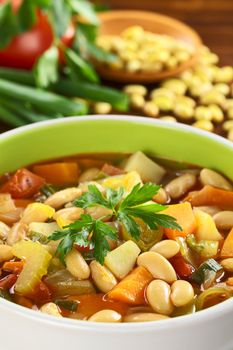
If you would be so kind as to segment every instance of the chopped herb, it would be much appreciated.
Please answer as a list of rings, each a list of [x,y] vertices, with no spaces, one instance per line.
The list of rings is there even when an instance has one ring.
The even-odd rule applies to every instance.
[[[61,308],[65,309],[72,312],[76,312],[77,311],[78,303],[77,301],[71,300],[58,299],[54,301],[55,304]]]
[[[167,208],[158,204],[146,204],[158,191],[160,187],[150,183],[141,186],[141,184],[136,185],[128,195],[123,199],[125,193],[123,187],[116,190],[109,188],[104,196],[95,185],[88,185],[88,192],[84,193],[80,198],[74,201],[75,206],[85,209],[96,206],[101,206],[112,210],[111,220],[117,220],[123,224],[131,237],[137,240],[140,238],[140,227],[134,218],[139,218],[151,229],[156,229],[160,226],[177,230],[181,230],[181,228],[173,217],[157,213]],[[94,247],[94,258],[102,264],[104,263],[104,259],[110,249],[108,239],[117,240],[117,232],[115,228],[102,221],[103,218],[95,220],[89,215],[82,215],[81,219],[69,225],[64,227],[64,230],[54,232],[48,239],[51,240],[58,240],[62,239],[57,248],[57,255],[65,264],[65,257],[71,250],[74,244],[76,244],[81,247]]]
[[[29,238],[34,242],[38,242],[42,244],[46,244],[48,241],[48,240],[47,236],[44,235],[38,232],[32,231],[31,231],[29,235]]]
[[[209,272],[217,272],[222,269],[222,266],[219,264],[213,259],[208,259],[208,260],[201,264],[197,270],[191,275],[191,280],[195,282],[200,285],[205,282],[205,281],[209,276]]]

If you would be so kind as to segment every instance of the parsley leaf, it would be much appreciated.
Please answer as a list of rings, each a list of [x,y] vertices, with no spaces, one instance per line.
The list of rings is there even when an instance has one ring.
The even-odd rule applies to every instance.
[[[117,238],[116,229],[115,229],[109,225],[97,219],[93,233],[92,240],[94,244],[94,255],[95,259],[103,265],[104,263],[104,259],[107,254],[110,250],[110,247],[107,238],[114,240],[118,239]]]
[[[61,38],[63,36],[67,29],[70,23],[71,19],[71,9],[69,5],[66,0],[52,0],[50,6],[48,10],[49,15],[52,22],[54,31],[57,38]]]
[[[57,47],[53,46],[52,46],[43,53],[38,60],[36,65],[34,68],[34,74],[37,86],[41,87],[42,88],[46,88],[52,84],[57,82],[58,78],[58,63],[59,55]]]
[[[77,54],[74,50],[66,48],[65,52],[66,60],[67,58],[67,63],[73,74],[77,74],[78,77],[82,76],[81,77],[85,80],[87,80],[91,82],[97,83],[99,82],[99,78],[97,74],[91,64],[85,61],[81,56]]]
[[[96,15],[94,6],[89,1],[83,0],[69,0],[69,3],[71,7],[74,12],[79,14],[88,20],[90,23],[95,24],[99,24],[99,20],[97,15]]]
[[[12,6],[10,2],[6,2],[6,3],[0,5],[0,49],[8,45],[16,34],[17,34],[18,30],[18,24],[15,16],[13,12]]]
[[[36,11],[36,7],[34,1],[35,0],[24,0],[21,5],[18,12],[18,19],[21,33],[22,32],[24,32],[28,30],[35,24],[37,20]]]
[[[140,183],[136,185],[124,200],[121,204],[120,209],[121,210],[122,210],[127,207],[130,207],[142,204],[151,200],[156,193],[157,193],[160,188],[160,186],[149,183],[144,184],[142,187]]]
[[[95,185],[89,185],[88,188],[88,192],[85,193],[80,197],[76,200],[75,199],[74,204],[78,207],[85,209],[89,207],[92,207],[98,205],[108,208],[111,208],[111,206],[109,202],[104,198],[102,194],[99,190]]]
[[[156,203],[147,204],[159,190],[160,186],[149,183],[142,185],[139,182],[123,200],[124,193],[124,189],[120,188],[116,190],[111,188],[107,189],[104,196],[95,185],[88,185],[88,191],[75,201],[74,204],[79,207],[84,209],[96,206],[101,206],[112,210],[112,219],[121,222],[129,233],[134,239],[139,240],[141,233],[141,227],[135,219],[141,219],[151,230],[161,227],[169,228],[177,230],[181,230],[181,228],[173,217],[163,214],[158,213],[167,207]],[[64,230],[54,232],[49,238],[49,240],[58,240],[62,239],[57,248],[57,254],[63,263],[65,263],[65,256],[72,248],[74,244],[84,247],[90,247],[94,249],[94,258],[103,265],[105,257],[110,249],[108,239],[117,240],[117,233],[115,228],[102,221],[103,217],[95,220],[90,214],[82,215],[80,219],[69,225],[64,227]]]

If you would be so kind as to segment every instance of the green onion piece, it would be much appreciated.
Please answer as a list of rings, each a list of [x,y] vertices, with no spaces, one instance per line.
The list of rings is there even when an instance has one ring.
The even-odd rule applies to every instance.
[[[197,253],[202,257],[206,259],[216,256],[218,251],[219,243],[218,241],[203,240],[197,241],[194,235],[192,234],[187,236],[186,241],[189,248],[190,248]]]
[[[13,113],[7,108],[4,106],[0,105],[0,120],[5,123],[14,127],[17,127],[22,126],[27,124],[27,122]]]
[[[208,260],[201,264],[199,267],[191,276],[192,281],[200,285],[205,282],[205,280],[209,278],[209,272],[216,272],[222,269],[222,266],[219,264],[213,259],[208,259]]]
[[[72,312],[76,312],[77,311],[78,303],[77,301],[70,300],[56,299],[54,302],[55,304],[61,308],[68,310]]]
[[[45,185],[41,187],[40,192],[42,192],[43,195],[46,196],[47,199],[49,197],[56,192],[56,190],[53,186],[49,184],[45,184]]]
[[[212,306],[228,299],[232,297],[233,296],[233,292],[229,288],[219,287],[213,287],[206,290],[199,295],[196,300],[196,310],[199,311],[204,309],[209,306]]]

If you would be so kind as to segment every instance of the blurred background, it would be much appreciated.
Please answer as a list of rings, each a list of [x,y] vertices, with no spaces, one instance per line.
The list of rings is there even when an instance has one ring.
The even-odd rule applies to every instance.
[[[214,52],[220,56],[221,64],[226,65],[233,65],[233,0],[101,0],[101,2],[106,4],[115,9],[130,9],[151,10],[172,16],[185,22],[197,30],[206,45],[210,47]],[[95,1],[97,4],[100,1]]]

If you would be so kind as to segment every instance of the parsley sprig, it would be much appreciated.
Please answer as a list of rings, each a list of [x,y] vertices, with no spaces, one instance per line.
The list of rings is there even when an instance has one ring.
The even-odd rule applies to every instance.
[[[88,192],[84,193],[80,198],[74,201],[75,206],[79,207],[84,209],[99,206],[112,210],[112,214],[109,215],[109,220],[116,220],[122,223],[133,239],[139,240],[141,232],[140,227],[135,219],[140,219],[152,229],[156,229],[160,226],[166,228],[181,230],[181,228],[173,217],[159,213],[168,207],[155,203],[148,203],[158,191],[160,187],[151,183],[147,183],[142,186],[139,182],[124,199],[125,192],[123,188],[116,189],[108,188],[104,196],[95,185],[88,185]],[[63,263],[65,262],[65,257],[75,244],[81,247],[90,247],[94,249],[94,258],[102,264],[106,255],[110,249],[108,239],[117,240],[117,232],[114,227],[102,221],[105,217],[100,218],[96,220],[87,214],[83,214],[80,219],[69,225],[64,227],[64,230],[54,232],[49,238],[49,240],[61,240],[57,249],[57,254]]]

